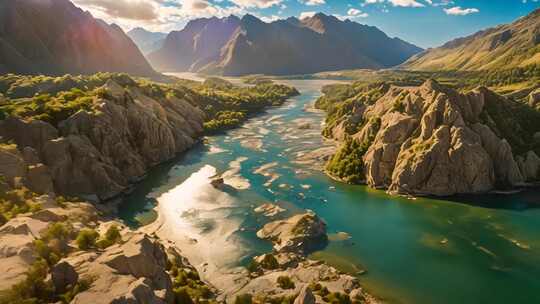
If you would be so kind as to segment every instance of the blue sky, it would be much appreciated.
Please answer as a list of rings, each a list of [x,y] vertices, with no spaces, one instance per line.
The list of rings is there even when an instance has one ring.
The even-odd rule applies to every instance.
[[[299,17],[319,12],[335,15],[340,18],[347,18],[360,23],[376,26],[391,36],[396,36],[425,48],[437,46],[449,40],[470,34],[482,29],[504,23],[508,23],[540,7],[540,0],[73,0],[75,4],[110,23],[117,23],[126,30],[139,26],[156,31],[166,31],[182,29],[189,19],[212,16],[226,16],[232,14],[240,16],[250,12],[266,21],[293,16]]]

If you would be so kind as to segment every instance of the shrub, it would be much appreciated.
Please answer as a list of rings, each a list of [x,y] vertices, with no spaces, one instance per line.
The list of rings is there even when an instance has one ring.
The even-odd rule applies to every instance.
[[[238,295],[235,300],[234,304],[251,304],[253,303],[252,296],[251,294],[241,294],[243,295]]]
[[[334,156],[329,161],[327,164],[326,169],[330,174],[343,180],[348,183],[361,183],[364,177],[364,168],[363,157],[369,147],[370,143],[360,144],[354,139],[347,137],[345,141]]]
[[[332,292],[334,293],[330,293],[322,298],[326,302],[333,304],[350,304],[352,303],[350,297],[347,295],[342,293],[336,292]]]
[[[277,282],[280,288],[285,289],[294,289],[295,287],[295,285],[293,281],[287,276],[280,276],[277,278]]]
[[[48,267],[47,262],[42,259],[37,259],[26,273],[26,278],[21,282],[14,285],[8,290],[3,293],[0,298],[0,303],[4,304],[21,303],[45,303],[54,302],[54,288],[51,282],[46,282],[46,278],[48,273]]]
[[[272,270],[278,269],[279,268],[279,264],[276,258],[271,254],[265,254],[264,258],[263,259],[260,263],[260,266],[265,269]]]
[[[116,225],[111,225],[107,231],[105,233],[105,237],[96,242],[96,246],[99,248],[103,249],[121,241],[122,240],[121,236],[120,231]]]
[[[91,229],[84,229],[79,232],[79,233],[76,239],[76,242],[79,249],[83,250],[87,250],[91,248],[95,247],[96,243],[97,238],[98,239],[99,235],[95,230]]]
[[[194,303],[190,296],[186,287],[180,287],[173,290],[175,298],[175,303],[178,304],[192,304]]]

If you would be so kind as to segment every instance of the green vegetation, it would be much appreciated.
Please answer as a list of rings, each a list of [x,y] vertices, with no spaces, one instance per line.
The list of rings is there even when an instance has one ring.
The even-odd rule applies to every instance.
[[[74,228],[67,222],[53,222],[41,234],[40,238],[34,241],[34,248],[37,258],[28,271],[25,280],[11,287],[11,289],[0,292],[0,303],[51,303],[55,302],[68,303],[74,298],[76,294],[88,289],[91,284],[89,280],[81,279],[73,286],[68,286],[67,290],[60,291],[55,289],[51,281],[46,279],[52,267],[70,252],[69,242],[75,237]]]
[[[223,131],[237,127],[246,120],[249,116],[260,112],[270,106],[275,106],[283,104],[288,98],[298,94],[297,90],[287,86],[264,82],[251,87],[236,87],[225,80],[217,78],[209,78],[203,83],[188,84],[191,89],[199,94],[199,98],[192,104],[202,109],[207,116],[207,120],[204,126],[206,133],[214,133]]]
[[[347,183],[362,183],[364,180],[364,168],[363,157],[369,147],[370,143],[359,144],[357,140],[347,137],[335,155],[331,158],[327,164],[326,169],[330,175],[340,179]]]
[[[264,255],[264,256],[260,262],[258,262],[254,259],[250,262],[247,268],[250,273],[257,273],[262,272],[263,269],[268,270],[274,270],[279,268],[280,266],[277,260],[274,256],[273,254],[269,253]]]
[[[280,276],[277,278],[277,282],[280,288],[285,289],[294,289],[295,287],[295,285],[291,278],[287,276]]]
[[[237,296],[234,303],[237,304],[252,304],[253,302],[252,295],[248,294],[244,294]]]
[[[196,304],[203,303],[207,304],[211,303],[215,303],[214,294],[206,284],[202,282],[196,270],[188,267],[184,267],[181,261],[177,259],[169,261],[169,273],[173,278],[173,291],[175,295],[175,303],[181,304],[192,303]]]
[[[79,249],[83,250],[87,250],[96,246],[96,242],[99,237],[99,233],[96,231],[92,229],[82,229],[78,234],[76,240],[77,245]]]
[[[34,212],[40,210],[41,206],[33,200],[37,195],[33,193],[26,188],[22,187],[19,189],[12,189],[5,191],[0,191],[0,225],[4,225],[7,221],[21,213]],[[0,176],[0,184],[0,189],[6,189],[8,188],[4,181],[2,176]]]
[[[341,123],[346,134],[352,135],[358,131],[363,122],[361,116],[354,114],[363,107],[372,104],[386,93],[390,88],[389,84],[376,82],[372,83],[356,82],[350,85],[346,85],[342,84],[325,86],[322,90],[323,94],[315,103],[315,107],[326,111],[327,113],[325,128],[323,130],[323,136],[328,137],[332,137],[333,129]]]
[[[212,133],[224,130],[235,128],[241,125],[246,118],[246,114],[243,112],[225,111],[221,111],[216,114],[213,119],[209,121],[204,123],[204,128],[207,132]]]
[[[521,154],[533,149],[538,154],[540,154],[540,143],[533,140],[534,134],[540,131],[540,111],[536,110],[525,104],[509,99],[501,98],[493,94],[486,99],[483,111],[480,116],[484,124],[488,125],[499,137],[504,138],[508,141],[512,148],[514,153]]]

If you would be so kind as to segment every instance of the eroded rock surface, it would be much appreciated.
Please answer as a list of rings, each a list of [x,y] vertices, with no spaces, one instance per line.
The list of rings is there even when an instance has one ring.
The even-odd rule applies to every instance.
[[[54,190],[60,194],[78,196],[94,200],[105,200],[117,195],[126,189],[130,183],[139,180],[150,167],[169,159],[191,147],[202,132],[204,115],[201,111],[184,100],[175,97],[165,100],[157,100],[146,95],[139,87],[127,85],[123,87],[113,80],[109,80],[103,87],[103,97],[95,97],[92,106],[93,112],[80,111],[60,123],[57,128],[45,122],[39,121],[24,121],[14,118],[8,118],[0,123],[0,137],[15,142],[22,153],[5,148],[0,149],[0,172],[11,181],[13,176],[21,176],[29,181],[27,185],[37,192],[44,193]]]
[[[308,211],[307,213],[296,215],[288,219],[271,222],[266,225],[256,233],[259,238],[271,240],[274,244],[274,249],[279,252],[285,252],[289,251],[296,252],[307,252],[323,245],[327,242],[326,225],[315,213]]]
[[[349,116],[357,116],[361,113],[357,131],[349,136],[367,148],[362,160],[365,179],[367,184],[375,188],[387,189],[393,193],[443,196],[464,193],[483,193],[495,189],[506,189],[522,186],[526,182],[539,181],[538,162],[535,152],[531,151],[521,157],[517,157],[516,146],[523,150],[533,138],[528,139],[520,120],[504,114],[515,108],[514,102],[492,92],[485,88],[479,88],[464,94],[445,87],[432,80],[429,80],[419,87],[390,87],[383,96],[369,104],[358,106],[361,110],[357,110]]]

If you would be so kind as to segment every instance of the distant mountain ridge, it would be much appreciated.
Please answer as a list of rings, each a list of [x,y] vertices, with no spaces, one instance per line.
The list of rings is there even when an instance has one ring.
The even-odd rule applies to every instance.
[[[80,9],[68,0],[5,0],[0,2],[0,73],[38,74],[62,75],[67,73],[74,74],[90,74],[98,72],[124,72],[140,76],[148,76],[156,74],[134,43],[117,25],[108,25],[104,21],[93,18],[91,14]]]
[[[183,30],[171,32],[167,37],[162,48],[148,55],[149,62],[157,69],[164,71],[185,71],[214,73],[234,76],[248,74],[270,74],[274,75],[303,74],[323,71],[359,68],[386,68],[400,64],[423,49],[396,38],[391,38],[375,27],[364,25],[348,20],[342,21],[335,17],[319,13],[311,17],[300,20],[294,17],[267,23],[249,14],[240,19],[234,15],[224,18],[203,18],[190,21]]]
[[[453,40],[440,47],[427,50],[409,59],[402,67],[407,69],[418,70],[459,70],[463,71],[508,69],[536,64],[540,64],[540,8],[512,23],[498,26],[481,31],[469,36]]]
[[[127,32],[127,34],[139,48],[143,54],[147,54],[156,50],[160,49],[163,45],[164,42],[167,35],[166,33],[148,31],[140,27],[137,27]]]

